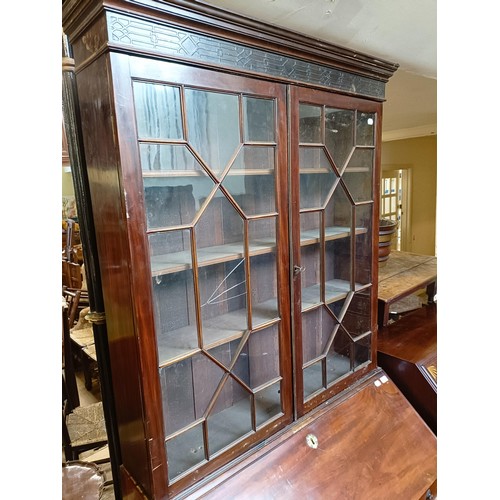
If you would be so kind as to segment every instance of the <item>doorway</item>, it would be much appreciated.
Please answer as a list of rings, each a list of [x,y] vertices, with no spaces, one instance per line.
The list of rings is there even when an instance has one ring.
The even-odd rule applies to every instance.
[[[407,167],[382,166],[380,210],[380,218],[400,221],[399,222],[396,236],[393,240],[393,249],[399,251],[408,251],[411,249],[410,204],[410,195],[411,169]]]

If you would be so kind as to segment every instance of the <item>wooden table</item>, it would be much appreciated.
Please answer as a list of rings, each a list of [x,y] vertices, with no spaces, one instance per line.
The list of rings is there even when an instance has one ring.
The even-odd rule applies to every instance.
[[[434,298],[437,278],[437,258],[433,256],[423,255],[407,252],[397,251],[393,251],[384,265],[379,266],[378,293],[378,322],[380,327],[388,325],[390,306],[395,302],[416,292],[421,289],[426,288],[429,303],[432,303]]]

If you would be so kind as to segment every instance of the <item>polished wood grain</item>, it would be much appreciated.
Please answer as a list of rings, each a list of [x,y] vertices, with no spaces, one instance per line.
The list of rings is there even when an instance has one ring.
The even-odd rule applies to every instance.
[[[433,486],[437,478],[437,453],[436,438],[416,413],[394,383],[390,379],[383,383],[384,371],[379,373],[352,396],[313,419],[306,420],[294,426],[282,441],[268,453],[240,465],[239,472],[231,476],[229,471],[223,482],[205,485],[201,491],[191,493],[190,499],[199,498],[214,500],[231,498],[236,500],[309,498],[394,500],[423,498],[427,490]],[[317,449],[309,447],[306,440],[309,435],[316,436],[318,443]]]
[[[404,316],[392,324],[379,330],[378,341],[378,364],[385,370],[416,409],[432,430],[437,434],[437,304],[429,304]]]

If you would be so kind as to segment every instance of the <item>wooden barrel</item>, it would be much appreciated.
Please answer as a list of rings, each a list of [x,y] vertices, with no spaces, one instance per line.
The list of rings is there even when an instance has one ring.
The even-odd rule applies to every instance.
[[[398,225],[398,221],[394,221],[389,219],[380,219],[379,224],[379,247],[378,262],[385,262],[389,257],[391,250],[391,246],[392,240],[397,230]]]

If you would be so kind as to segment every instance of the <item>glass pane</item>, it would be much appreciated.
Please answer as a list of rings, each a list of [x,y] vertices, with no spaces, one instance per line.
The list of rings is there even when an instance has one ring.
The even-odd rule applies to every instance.
[[[338,178],[331,166],[322,148],[300,148],[300,209],[322,208],[326,202],[329,196],[337,182]]]
[[[249,172],[256,171],[260,174],[265,173],[274,174],[275,158],[275,148],[273,147],[249,146],[245,145],[241,149],[231,167],[231,171],[240,170],[245,170]]]
[[[371,360],[371,334],[370,334],[356,340],[354,344],[354,368],[355,370],[359,368],[364,364]]]
[[[275,123],[274,100],[248,97],[243,97],[244,123],[244,135],[245,141],[253,141],[274,142],[275,138],[274,132],[275,130]]]
[[[299,141],[303,143],[322,143],[321,132],[321,107],[303,104],[300,104],[299,109]]]
[[[356,141],[357,145],[361,145],[374,146],[375,115],[376,114],[370,113],[364,113],[357,111],[356,137]]]
[[[342,376],[351,371],[351,359],[352,341],[345,331],[341,327],[336,332],[334,340],[330,348],[326,359],[327,373],[327,384],[329,385]]]
[[[190,230],[179,230],[152,234],[148,236],[150,256],[152,272],[152,276],[158,276],[169,273],[183,271],[192,268],[192,263],[190,237]]]
[[[207,419],[208,427],[209,455],[212,456],[216,453],[252,431],[251,404],[251,395],[241,386],[230,377],[228,377],[213,409]]]
[[[327,231],[325,237],[325,299],[327,303],[345,298],[347,294],[351,289],[351,256],[352,205],[342,185],[339,184],[336,189],[325,210],[325,216]]]
[[[188,430],[171,440],[167,441],[166,446],[168,461],[168,474],[169,480],[172,480],[184,472],[199,464],[205,460],[205,454],[204,450],[202,425],[200,424]]]
[[[137,127],[138,135],[139,139],[182,139],[183,137],[179,88],[165,85],[140,82],[134,82],[133,85]]]
[[[177,173],[184,175],[200,175],[204,173],[202,167],[185,145],[141,143],[140,148],[141,164],[143,172],[154,171],[164,171],[173,175]]]
[[[188,358],[177,363],[159,370],[163,405],[165,432],[165,435],[168,436],[191,424],[196,420],[195,409],[195,396],[193,390],[192,358]]]
[[[337,328],[337,324],[329,312],[324,307],[320,307],[302,314],[302,343],[303,363],[306,364],[324,354],[326,348],[332,336]]]
[[[239,110],[238,97],[234,95],[203,91],[190,89],[186,89],[185,93],[187,113],[188,135],[188,141],[203,159],[215,175],[220,174],[226,166],[240,143],[239,118]]]
[[[395,197],[391,197],[391,213],[395,213],[396,211],[396,199]]]
[[[227,368],[229,368],[238,350],[240,343],[240,339],[219,345],[209,350],[208,349],[208,353],[221,363]],[[243,376],[243,380],[247,381],[248,377],[248,366],[244,368],[245,375]],[[247,359],[246,348],[244,348],[245,352],[243,355],[243,359]],[[240,353],[240,360],[242,357]]]
[[[198,265],[199,291],[201,306],[202,327],[204,343],[208,345],[238,337],[247,329],[246,278],[244,261],[243,222],[238,213],[225,197],[219,192],[209,203],[195,226],[195,231]]]
[[[370,258],[372,251],[372,214],[373,204],[361,205],[356,207],[356,238],[355,243],[356,247],[355,276],[355,281],[357,285],[365,285],[372,282],[372,259]]]
[[[198,348],[198,343],[195,308],[193,276],[192,269],[181,272],[176,272],[165,275],[160,275],[153,277],[153,300],[159,363],[163,364]]]
[[[303,390],[304,400],[305,400],[316,392],[324,387],[323,380],[323,361],[319,361],[303,369]]]
[[[325,113],[325,143],[338,169],[342,170],[354,146],[354,111],[348,110],[330,108],[326,108]]]
[[[323,170],[329,172],[333,171],[330,162],[327,157],[323,148],[321,147],[307,147],[301,146],[299,149],[299,166],[300,170],[308,169]]]
[[[234,171],[231,169],[223,181],[224,186],[246,216],[263,215],[276,212],[274,175],[260,175],[250,174],[248,175],[241,171]]]
[[[195,396],[195,420],[200,419],[204,417],[209,407],[212,403],[216,392],[227,372],[220,367],[212,360],[202,353],[197,353],[192,359],[193,392]]]
[[[256,426],[259,427],[271,419],[281,414],[282,413],[281,400],[281,382],[277,382],[272,385],[261,390],[255,394],[256,416]]]
[[[356,149],[347,166],[342,176],[355,202],[364,201],[372,200],[372,183],[373,161],[373,156],[374,150],[370,149]]]
[[[216,186],[206,173],[200,171],[198,176],[178,176],[144,177],[144,197],[146,213],[146,220],[148,229],[163,228],[191,224],[206,199]]]
[[[321,303],[321,246],[320,244],[321,212],[311,212],[300,214],[301,230],[301,258],[300,265],[302,269],[301,276],[301,287],[302,311]]]
[[[200,297],[201,301],[202,329],[204,345],[208,347],[222,341],[240,337],[248,327],[247,315],[244,259],[237,261],[232,261],[200,268],[199,273]]]
[[[386,197],[388,198],[384,198],[384,214],[389,214],[390,212],[390,197]]]
[[[252,297],[252,327],[254,328],[278,317],[277,284],[276,230],[276,218],[269,218],[249,221],[248,226],[249,230],[250,264],[251,289]]]
[[[253,390],[263,385],[280,376],[279,357],[279,326],[276,324],[268,328],[256,332],[252,332],[249,338],[248,345],[248,352],[250,377],[248,384]]]
[[[360,292],[355,293],[344,317],[342,321],[342,325],[349,333],[353,338],[363,334],[370,332],[371,328],[371,317],[370,313],[371,309],[371,289],[366,289]]]

